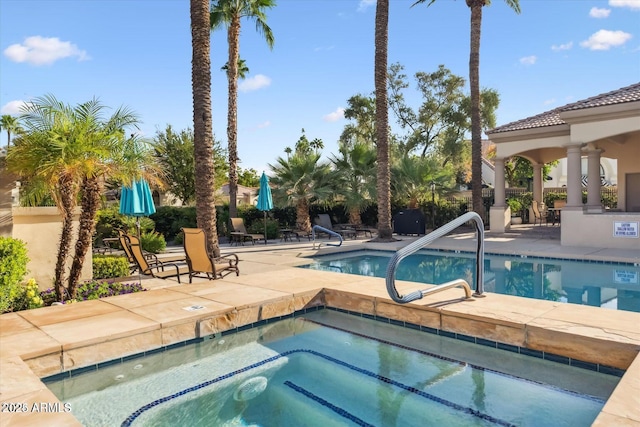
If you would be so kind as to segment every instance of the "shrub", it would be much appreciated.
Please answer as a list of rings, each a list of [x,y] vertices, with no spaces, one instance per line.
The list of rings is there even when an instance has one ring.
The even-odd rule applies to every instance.
[[[20,284],[27,272],[27,264],[29,260],[25,243],[17,239],[6,237],[0,237],[0,314],[10,310],[15,299],[20,297],[22,292],[22,288]]]
[[[129,263],[126,257],[121,256],[103,255],[96,255],[93,256],[93,275],[94,279],[104,279],[122,277],[128,276],[129,272]]]
[[[266,222],[267,232],[267,239],[274,239],[279,238],[280,230],[280,226],[278,221],[274,219],[267,218]],[[262,221],[254,221],[252,225],[247,229],[248,233],[259,234],[265,234],[265,223],[263,217]]]
[[[92,280],[79,285],[77,289],[76,300],[68,300],[64,303],[72,303],[78,301],[92,300],[106,297],[139,292],[146,291],[140,283],[125,283],[109,281]],[[54,289],[48,289],[40,294],[46,305],[50,305],[56,301]]]
[[[40,295],[38,285],[32,277],[28,282],[20,287],[19,295],[14,299],[13,304],[12,311],[16,311],[39,308],[43,306],[44,302]]]
[[[145,232],[140,236],[141,248],[149,252],[156,253],[156,254],[162,251],[166,248],[166,243],[165,239],[163,235],[154,231],[149,232]]]

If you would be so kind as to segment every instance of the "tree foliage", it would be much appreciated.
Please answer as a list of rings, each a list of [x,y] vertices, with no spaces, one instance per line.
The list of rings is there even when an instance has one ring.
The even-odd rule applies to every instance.
[[[153,146],[157,157],[164,170],[166,178],[166,186],[172,194],[176,196],[184,205],[191,205],[195,200],[195,171],[194,148],[194,132],[189,128],[175,132],[169,123],[163,131],[157,130],[154,139]],[[226,180],[226,173],[228,166],[226,160],[226,151],[222,148],[221,143],[214,138],[213,155],[214,167],[216,171],[214,182],[214,188],[219,189]]]

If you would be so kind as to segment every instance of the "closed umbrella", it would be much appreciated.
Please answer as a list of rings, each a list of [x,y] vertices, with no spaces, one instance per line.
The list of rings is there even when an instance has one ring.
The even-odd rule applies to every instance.
[[[265,241],[265,244],[267,244],[267,224],[266,219],[267,215],[267,211],[273,209],[273,203],[271,191],[268,178],[264,171],[260,179],[260,184],[258,197],[257,204],[257,209],[264,212]]]
[[[140,239],[140,217],[149,216],[156,212],[151,191],[146,180],[141,179],[139,180],[134,180],[131,186],[123,186],[121,194],[120,205],[120,213],[128,216],[132,216],[136,217],[136,223],[138,235]]]

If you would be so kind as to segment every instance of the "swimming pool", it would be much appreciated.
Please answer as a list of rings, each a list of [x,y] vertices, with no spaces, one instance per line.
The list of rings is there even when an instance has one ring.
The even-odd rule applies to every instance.
[[[486,254],[484,267],[485,275],[485,291],[531,298],[588,305],[613,309],[640,312],[640,266],[631,264],[575,261],[559,259],[527,257],[514,257]],[[459,252],[451,252],[423,250],[404,259],[399,265],[396,275],[396,279],[433,284],[440,284],[448,281],[463,278],[472,286],[475,266],[475,254]],[[392,253],[385,251],[354,251],[337,254],[315,257],[312,263],[300,267],[377,277],[385,277],[387,265]]]
[[[618,382],[619,377],[495,348],[424,332],[416,325],[396,326],[385,322],[324,309],[273,322],[237,333],[220,335],[194,344],[184,345],[143,357],[132,357],[91,372],[66,374],[67,378],[53,377],[43,380],[61,401],[70,404],[74,415],[86,426],[265,426],[429,426],[544,426],[589,426]]]

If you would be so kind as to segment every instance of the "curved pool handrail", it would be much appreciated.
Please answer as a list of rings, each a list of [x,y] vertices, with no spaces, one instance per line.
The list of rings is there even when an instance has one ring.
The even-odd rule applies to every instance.
[[[473,296],[480,297],[484,291],[484,225],[480,216],[475,212],[468,212],[437,229],[399,250],[392,256],[387,268],[386,275],[386,284],[387,290],[390,296],[395,302],[403,304],[420,299],[427,295],[442,291],[453,287],[462,286],[465,290],[465,294],[467,298],[471,297],[470,288],[466,281],[460,279],[449,282],[424,290],[415,291],[403,296],[399,294],[395,285],[395,274],[399,263],[406,257],[416,252],[441,237],[449,233],[458,227],[469,221],[474,221],[476,228],[477,236],[476,259],[476,290]]]
[[[330,235],[338,237],[340,243],[336,244],[330,243],[326,243],[326,245],[330,246],[334,246],[338,247],[342,245],[343,240],[341,235],[338,233],[334,231],[318,225],[313,225],[312,230],[313,248],[316,249],[315,242],[315,233],[316,229]],[[318,245],[318,249],[320,247],[321,243]]]

